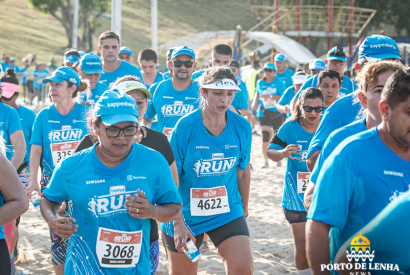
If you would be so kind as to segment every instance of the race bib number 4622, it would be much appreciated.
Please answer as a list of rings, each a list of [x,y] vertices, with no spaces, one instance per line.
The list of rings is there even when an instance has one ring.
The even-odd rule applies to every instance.
[[[142,238],[142,231],[126,232],[103,228],[99,228],[96,247],[96,252],[100,266],[107,268],[122,268],[135,267],[139,260],[141,250]]]
[[[227,192],[225,186],[219,186],[221,187],[207,188],[191,188],[191,201],[190,199],[191,207],[191,216],[207,216],[225,213],[230,212],[230,210]]]

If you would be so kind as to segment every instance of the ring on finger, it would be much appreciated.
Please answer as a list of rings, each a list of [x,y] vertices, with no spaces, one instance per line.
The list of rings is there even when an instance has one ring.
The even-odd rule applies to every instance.
[[[139,213],[139,209],[137,209],[137,215]]]

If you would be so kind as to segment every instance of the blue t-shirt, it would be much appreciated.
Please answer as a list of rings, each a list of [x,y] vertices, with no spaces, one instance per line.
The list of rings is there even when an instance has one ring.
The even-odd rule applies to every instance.
[[[331,133],[324,144],[322,149],[318,157],[311,175],[310,182],[316,183],[318,177],[321,169],[325,161],[339,144],[347,138],[356,134],[367,130],[365,121],[365,117],[348,125],[338,129]]]
[[[156,77],[153,83],[149,86],[145,84],[147,88],[148,89],[156,83],[158,83],[166,79],[162,73],[158,71],[156,71]]]
[[[179,190],[183,202],[182,213],[186,226],[195,236],[224,225],[244,215],[243,207],[237,181],[237,168],[245,171],[250,160],[252,130],[249,121],[228,109],[226,126],[221,136],[214,136],[210,134],[203,123],[200,108],[180,120],[173,131],[170,142],[174,154],[179,176]],[[229,209],[224,208],[225,213],[213,214],[207,212],[202,215],[192,215],[191,211],[197,209],[206,209],[206,199],[211,192],[200,194],[204,198],[198,202],[197,199],[190,199],[191,191],[196,194],[191,188],[214,188],[216,187],[226,187],[227,198],[226,205],[229,205]],[[173,222],[161,225],[164,233],[173,237]],[[208,210],[212,210],[212,204],[217,207],[218,201],[210,199]],[[215,190],[218,195],[223,191]]]
[[[54,202],[61,202],[69,198],[73,199],[73,217],[79,226],[77,230],[70,239],[66,259],[65,274],[150,274],[150,259],[149,255],[150,219],[138,219],[130,216],[124,204],[126,195],[135,195],[138,188],[144,193],[152,204],[162,205],[168,203],[180,204],[181,199],[174,182],[170,168],[165,158],[159,153],[142,145],[133,143],[131,152],[123,162],[112,168],[105,166],[98,157],[95,151],[96,145],[73,155],[57,165],[52,178],[44,193],[47,199]],[[135,267],[123,268],[105,268],[100,266],[96,250],[97,239],[99,228],[109,229],[128,232],[142,231],[142,245],[138,263]],[[109,251],[115,256],[115,246]]]
[[[239,109],[243,108],[245,109],[249,109],[248,98],[248,92],[245,83],[239,79],[237,79],[239,88],[241,89],[240,91],[236,91],[234,98],[231,104],[235,109]]]
[[[117,79],[128,75],[132,76],[136,76],[140,78],[143,83],[143,79],[140,70],[135,66],[125,61],[121,60],[121,64],[120,65],[115,71],[111,72],[103,72],[100,77],[99,82],[103,83],[109,87],[110,88],[112,87]]]
[[[340,230],[340,242],[343,243],[355,233],[369,222],[391,202],[404,192],[409,191],[410,175],[410,162],[401,158],[389,149],[380,138],[376,127],[348,138],[339,145],[335,149],[325,161],[319,175],[313,194],[311,205],[306,218],[325,223]],[[331,255],[339,250],[339,246],[331,244]]]
[[[195,80],[199,81],[203,74],[206,70],[207,69],[202,69],[204,70],[196,71],[192,74],[192,79]]]
[[[91,90],[91,95],[89,96],[86,91],[82,92],[79,93],[79,100],[90,103],[89,104],[89,108],[93,108],[96,103],[105,91],[109,90],[109,88],[106,84],[99,82],[98,81],[95,88]]]
[[[281,145],[274,143],[270,143],[269,148],[280,150],[284,149],[288,145],[297,145],[301,148],[301,152],[291,156],[295,158],[295,161],[287,157],[287,164],[282,202],[282,206],[287,209],[295,211],[306,211],[304,204],[304,196],[309,180],[310,173],[306,165],[306,157],[309,144],[314,134],[306,131],[301,125],[298,120],[290,120],[283,124],[276,134],[279,139],[287,145],[285,147],[283,143]]]
[[[36,69],[33,72],[33,78],[34,76],[33,85],[32,83],[33,88],[42,88],[43,86],[42,80],[46,78],[48,74],[48,70],[44,69],[45,70],[40,71]]]
[[[402,274],[410,274],[410,263],[409,259],[410,253],[410,238],[408,238],[408,234],[410,231],[410,220],[408,216],[410,212],[410,190],[391,203],[378,215],[372,221],[359,231],[344,244],[349,252],[352,239],[361,233],[364,236],[370,241],[370,250],[374,252],[374,258],[372,263],[397,264]],[[400,274],[397,272],[389,271],[376,271],[372,270],[371,274],[379,275],[390,274]]]
[[[310,145],[308,153],[308,159],[311,154],[318,150],[321,150],[326,140],[331,133],[339,128],[349,124],[356,120],[360,119],[364,117],[366,113],[362,107],[359,101],[358,95],[358,91],[357,91],[338,100],[331,105],[324,113],[323,119],[321,121],[314,137]]]
[[[3,138],[4,142],[6,146],[6,155],[8,160],[11,160],[14,153],[13,147],[10,140],[11,135],[18,130],[22,130],[22,128],[19,115],[15,109],[5,104],[0,103],[0,138]]]
[[[295,97],[294,86],[291,86],[287,88],[284,93],[280,99],[277,104],[279,104],[283,106],[288,105],[290,105],[291,102],[294,97]],[[291,114],[290,111],[287,115],[288,119],[291,115]]]
[[[38,114],[34,123],[30,144],[41,146],[43,150],[42,161],[44,171],[48,176],[52,175],[55,166],[59,162],[67,157],[72,155],[75,149],[83,137],[88,133],[87,122],[88,107],[80,104],[76,103],[74,108],[66,115],[61,115],[54,106],[54,104],[44,109]]]
[[[193,81],[189,87],[183,91],[179,91],[174,88],[172,83],[172,79],[151,85],[150,91],[153,96],[151,101],[144,116],[149,119],[153,119],[157,114],[158,122],[155,130],[163,133],[169,137],[173,129],[180,118],[193,111],[198,108],[200,101],[200,95],[198,82]]]
[[[280,77],[282,79],[283,83],[284,84],[286,88],[292,87],[293,85],[292,77],[295,73],[294,71],[288,68],[286,68],[286,70],[281,74],[277,72],[276,71],[276,75]]]
[[[23,162],[29,162],[31,145],[30,147],[30,141],[32,133],[33,126],[36,116],[36,114],[31,110],[21,105],[20,104],[16,110],[20,118],[21,123],[24,136],[26,144],[26,154]]]
[[[284,93],[286,89],[282,81],[279,77],[275,77],[275,79],[269,83],[262,79],[258,79],[256,86],[256,92],[259,94],[260,104],[257,110],[257,117],[259,118],[264,117],[261,108],[262,107],[266,109],[274,112],[278,112],[277,108],[275,107],[277,103],[277,101],[270,99],[263,99],[262,100],[261,95],[275,95],[282,96]],[[278,116],[280,115],[279,113]]]
[[[358,89],[358,87],[357,83],[353,81],[349,78],[346,76],[344,76],[342,81],[341,83],[341,87],[337,98],[341,98],[347,95],[352,93]],[[319,74],[317,74],[311,78],[308,79],[302,86],[299,91],[296,95],[297,98],[299,98],[301,91],[310,87],[318,88],[318,80]]]

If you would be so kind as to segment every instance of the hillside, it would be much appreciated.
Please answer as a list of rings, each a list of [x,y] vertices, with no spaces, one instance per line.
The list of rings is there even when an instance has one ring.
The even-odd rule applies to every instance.
[[[50,56],[54,56],[58,60],[62,59],[63,52],[68,43],[63,28],[58,21],[48,15],[33,10],[25,0],[0,0],[1,7],[0,12],[0,54],[4,53],[17,58],[19,65],[21,58],[30,53],[36,53],[40,62],[47,62]],[[203,31],[224,30],[234,30],[237,24],[241,24],[245,30],[253,26],[254,22],[248,0],[166,0],[158,0],[158,40],[161,44],[181,36],[192,34]],[[136,56],[141,49],[151,46],[151,31],[150,27],[151,21],[150,0],[122,0],[122,44],[131,47]],[[98,43],[97,38],[102,31],[110,29],[110,20],[105,18],[99,18],[100,26],[94,36],[95,51]],[[162,61],[165,53],[162,53]]]

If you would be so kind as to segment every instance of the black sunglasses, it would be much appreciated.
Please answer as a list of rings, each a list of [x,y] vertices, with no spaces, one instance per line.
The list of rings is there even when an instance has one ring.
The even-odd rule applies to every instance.
[[[324,109],[325,107],[322,106],[318,107],[302,106],[305,111],[309,113],[313,111],[314,109],[316,113],[321,113]]]
[[[191,68],[193,66],[194,62],[190,61],[184,61],[178,60],[174,60],[173,63],[174,67],[178,68],[182,67],[183,64],[186,68]]]
[[[104,127],[106,131],[107,136],[110,138],[115,138],[119,136],[122,130],[124,136],[133,136],[137,133],[138,127],[139,126],[128,126],[124,128],[112,127]]]
[[[273,71],[272,69],[265,68],[264,70],[265,72],[269,72],[269,73]]]

